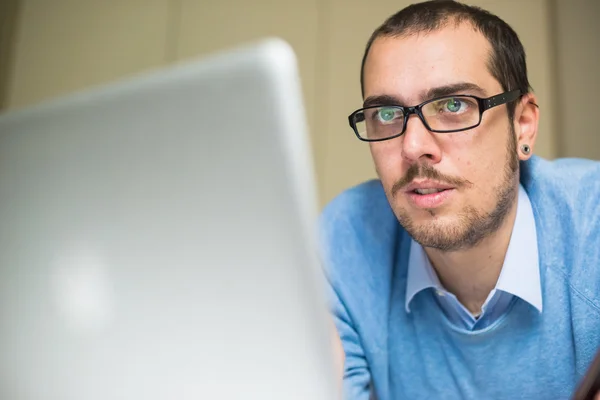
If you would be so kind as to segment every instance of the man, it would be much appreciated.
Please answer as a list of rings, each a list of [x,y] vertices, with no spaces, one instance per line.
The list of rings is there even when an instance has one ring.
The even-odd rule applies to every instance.
[[[488,12],[453,1],[441,0],[411,5],[389,18],[371,37],[364,55],[361,76],[364,106],[349,116],[350,125],[359,139],[368,142],[379,179],[359,185],[341,194],[324,210],[321,227],[323,255],[331,291],[332,311],[345,354],[344,373],[345,398],[353,399],[454,399],[569,399],[600,345],[600,163],[583,160],[545,161],[532,155],[538,131],[539,110],[528,82],[524,50],[515,32],[502,20]]]

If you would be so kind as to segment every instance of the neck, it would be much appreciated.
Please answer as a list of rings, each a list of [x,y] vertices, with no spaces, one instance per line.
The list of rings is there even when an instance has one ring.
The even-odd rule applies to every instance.
[[[485,238],[475,246],[469,249],[451,252],[445,252],[435,249],[426,247],[425,250],[436,272],[441,283],[449,292],[453,293],[462,304],[473,314],[479,314],[482,306],[490,293],[496,285],[503,265],[516,217],[517,201],[512,206],[499,229],[491,235]]]

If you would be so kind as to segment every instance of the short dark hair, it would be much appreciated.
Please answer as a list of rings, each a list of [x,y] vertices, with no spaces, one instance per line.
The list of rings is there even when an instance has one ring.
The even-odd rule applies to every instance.
[[[453,22],[457,25],[464,22],[469,23],[489,41],[492,49],[488,62],[489,71],[498,81],[505,91],[519,89],[522,95],[527,94],[531,89],[528,79],[525,53],[524,48],[517,34],[507,23],[497,16],[478,7],[466,5],[453,0],[432,0],[410,5],[390,17],[378,28],[374,31],[367,44],[361,64],[361,90],[364,97],[364,69],[369,51],[374,41],[380,37],[398,37],[425,32],[432,32]],[[507,104],[509,118],[513,118],[516,102]]]

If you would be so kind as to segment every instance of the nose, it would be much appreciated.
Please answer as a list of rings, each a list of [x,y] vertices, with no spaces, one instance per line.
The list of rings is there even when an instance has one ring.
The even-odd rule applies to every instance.
[[[412,163],[418,162],[426,160],[430,163],[438,163],[441,158],[442,152],[435,133],[428,130],[421,119],[415,114],[409,116],[406,129],[403,135],[402,148],[402,152],[403,158]]]

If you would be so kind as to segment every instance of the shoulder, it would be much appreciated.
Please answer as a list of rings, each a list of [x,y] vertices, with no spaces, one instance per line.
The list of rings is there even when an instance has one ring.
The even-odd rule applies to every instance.
[[[521,181],[535,207],[542,213],[542,217],[549,217],[550,212],[556,216],[573,223],[573,227],[579,230],[585,227],[600,230],[600,162],[591,160],[574,158],[566,158],[550,161],[535,157],[521,165]]]
[[[386,248],[393,249],[399,224],[390,206],[380,181],[372,180],[360,184],[343,192],[331,201],[324,209],[320,217],[319,228],[320,244],[329,260],[336,263],[345,261],[341,258],[361,258],[368,254],[370,259],[378,259],[384,256],[381,251]]]
[[[392,212],[380,181],[376,180],[371,180],[346,190],[333,199],[324,209],[321,215],[320,222],[320,232],[327,239],[333,239],[333,237],[341,237],[345,239],[349,236],[361,236],[375,228],[381,223],[386,224],[393,216]]]
[[[600,191],[600,162],[588,159],[574,158],[563,158],[550,161],[539,157],[533,157],[529,160],[521,163],[521,182],[529,192],[532,192],[534,196],[543,196],[545,191],[550,195],[554,196],[558,195],[566,200],[579,200],[577,195],[581,192],[582,189],[591,190],[596,193]]]
[[[600,306],[600,162],[574,158],[551,161],[535,158],[522,165],[521,182],[527,191],[534,210],[538,234],[538,245],[541,258],[548,267],[560,272],[575,293],[598,311]]]
[[[398,232],[403,231],[390,206],[380,181],[372,180],[360,184],[341,193],[324,208],[319,221],[319,244],[324,268],[330,283],[339,294],[362,293],[371,290],[374,298],[383,295],[390,281],[398,243]]]

